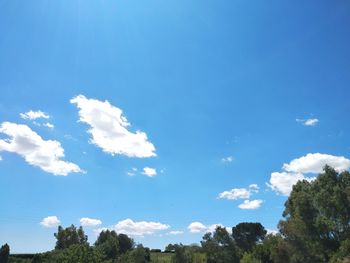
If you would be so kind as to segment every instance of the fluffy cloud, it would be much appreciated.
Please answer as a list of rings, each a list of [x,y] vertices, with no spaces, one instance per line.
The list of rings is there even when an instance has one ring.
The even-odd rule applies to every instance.
[[[219,224],[205,225],[200,222],[193,222],[186,228],[192,233],[201,233],[208,232],[213,233],[216,229],[218,227],[226,228],[226,229],[229,233],[233,230],[232,229],[221,224]]]
[[[184,233],[183,231],[171,231],[167,234],[172,235],[180,235]]]
[[[234,159],[234,157],[232,156],[227,156],[229,157],[225,157],[221,159],[221,162],[225,163],[229,163],[233,161]]]
[[[271,174],[270,180],[268,186],[274,191],[283,195],[288,196],[292,190],[293,185],[295,184],[300,180],[304,180],[306,179],[311,180],[304,176],[303,174],[299,173],[278,172],[275,172]]]
[[[30,111],[24,113],[20,113],[20,117],[24,119],[34,120],[37,119],[41,118],[48,119],[50,118],[50,116],[39,110],[40,111],[34,111],[30,110]]]
[[[342,156],[335,156],[326,154],[316,153],[309,153],[309,154],[293,160],[289,163],[285,163],[282,168],[284,170],[281,172],[272,172],[269,183],[267,184],[272,190],[283,195],[288,196],[292,190],[293,185],[294,185],[300,180],[306,180],[311,181],[315,179],[315,176],[305,176],[305,174],[317,174],[322,173],[323,169],[326,164],[332,167],[339,172],[350,169],[350,160]]]
[[[58,226],[61,222],[57,217],[58,216],[49,216],[45,218],[43,218],[43,219],[40,223],[43,227],[50,228],[54,228]]]
[[[225,192],[220,193],[218,198],[223,199],[234,200],[241,199],[245,199],[250,198],[253,192],[254,193],[258,192],[259,188],[256,184],[252,184],[247,188],[235,188],[228,191],[223,191]]]
[[[193,222],[187,227],[190,232],[193,233],[198,233],[203,232],[207,230],[207,227],[203,224],[199,222]]]
[[[79,110],[80,121],[90,125],[90,129],[87,131],[92,135],[91,142],[102,149],[103,151],[112,155],[118,154],[130,157],[138,157],[140,158],[156,156],[154,145],[150,142],[148,140],[146,133],[137,130],[135,133],[131,132],[127,129],[130,124],[123,114],[122,110],[112,105],[107,101],[101,101],[94,99],[87,99],[84,95],[80,95],[70,100],[71,103],[76,104]]]
[[[127,220],[119,221],[113,228],[117,233],[121,233],[129,235],[138,236],[150,235],[160,231],[169,229],[171,227],[168,225],[157,222],[149,222],[145,221],[135,222],[134,221],[130,219],[125,219]]]
[[[80,221],[81,226],[92,227],[94,227],[102,224],[102,221],[98,219],[96,219],[85,217],[86,218],[81,218]]]
[[[340,171],[348,170],[350,166],[350,160],[342,156],[335,156],[326,154],[316,153],[310,153],[305,156],[292,160],[289,164],[284,164],[283,169],[288,172],[299,173],[322,173],[324,165],[328,165],[334,168],[335,170]]]
[[[153,177],[157,175],[157,173],[156,169],[148,167],[147,167],[143,168],[143,170],[142,174],[143,174],[149,177]]]
[[[24,158],[27,163],[34,166],[40,167],[43,171],[57,175],[65,176],[73,172],[83,172],[79,167],[79,166],[73,163],[61,160],[64,156],[64,150],[61,146],[60,142],[53,140],[44,140],[26,125],[22,125],[8,122],[3,122],[0,126],[0,132],[10,137],[5,139],[0,139],[0,151],[6,151],[16,153]]]
[[[243,200],[245,201],[238,206],[240,209],[251,210],[257,209],[260,208],[263,201],[259,199],[255,200]]]
[[[320,121],[316,118],[313,118],[309,119],[296,119],[296,121],[301,123],[306,126],[313,126],[318,125],[316,124]]]

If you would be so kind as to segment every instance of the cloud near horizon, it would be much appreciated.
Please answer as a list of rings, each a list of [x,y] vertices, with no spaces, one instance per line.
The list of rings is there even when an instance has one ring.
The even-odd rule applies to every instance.
[[[322,173],[325,165],[329,165],[337,171],[339,172],[347,170],[350,168],[350,160],[342,156],[335,156],[327,154],[315,153],[309,153],[309,154],[293,160],[289,163],[285,163],[282,168],[283,172],[273,172],[267,185],[273,190],[277,193],[286,196],[288,196],[292,190],[293,185],[294,185],[300,180],[306,180],[311,181],[315,179],[315,176],[305,176],[305,174],[311,174],[316,175]]]
[[[3,122],[0,126],[0,132],[10,137],[5,139],[0,139],[0,152],[5,151],[15,153],[23,157],[28,164],[41,168],[44,171],[55,175],[66,176],[70,173],[83,173],[84,171],[77,165],[71,162],[60,160],[65,157],[64,150],[59,142],[54,140],[45,140],[41,137],[29,127],[25,125],[8,122]]]
[[[103,102],[96,99],[89,99],[82,95],[78,95],[70,100],[71,103],[76,105],[79,109],[79,121],[89,125],[88,133],[93,137],[89,141],[100,148],[105,152],[112,155],[124,155],[130,157],[137,157],[139,158],[152,157],[156,156],[154,145],[148,141],[148,138],[145,132],[137,131],[134,133],[129,131],[128,128],[130,124],[124,115],[122,110],[110,104],[107,100]]]

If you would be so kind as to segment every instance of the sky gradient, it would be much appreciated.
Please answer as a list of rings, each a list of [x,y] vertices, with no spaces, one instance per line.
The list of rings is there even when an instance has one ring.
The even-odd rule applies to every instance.
[[[340,171],[350,168],[350,87],[350,1],[226,1],[151,0],[147,1],[83,0],[32,1],[0,0],[0,244],[7,242],[13,252],[37,252],[53,249],[55,242],[54,233],[59,225],[83,225],[92,244],[101,229],[108,228],[131,235],[136,241],[152,248],[162,248],[170,242],[198,243],[206,231],[211,231],[216,223],[231,227],[243,221],[260,222],[268,229],[275,230],[282,215],[284,204],[293,184],[300,179],[312,180],[327,162]]]

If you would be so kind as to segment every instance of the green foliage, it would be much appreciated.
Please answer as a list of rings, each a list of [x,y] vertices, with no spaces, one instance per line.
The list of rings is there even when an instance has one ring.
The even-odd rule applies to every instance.
[[[96,248],[102,253],[103,257],[104,260],[111,259],[116,259],[120,252],[119,251],[119,242],[117,233],[114,231],[105,230],[107,231],[102,231],[99,235],[95,243]]]
[[[135,245],[134,241],[126,235],[124,234],[119,234],[118,237],[119,245],[119,249],[120,253],[124,254],[125,253],[128,251],[133,249]]]
[[[237,248],[233,239],[229,234],[225,228],[218,226],[215,231],[213,235],[211,233],[207,233],[203,236],[203,240],[201,241],[203,252],[205,252],[207,259],[207,263],[224,263],[228,262],[233,263],[238,263],[239,261],[238,253]]]
[[[135,249],[131,250],[129,250],[119,258],[118,263],[145,263],[150,262],[150,251],[148,248],[144,248],[142,245],[138,245]]]
[[[286,219],[278,224],[281,232],[285,237],[287,244],[286,248],[289,252],[291,263],[315,263],[313,262],[324,263],[329,262],[333,255],[350,235],[350,176],[349,172],[343,172],[339,174],[332,168],[326,166],[323,173],[313,182],[304,181],[298,182],[295,186],[285,205],[285,210],[283,215]]]
[[[74,225],[71,225],[71,226],[64,229],[60,225],[58,228],[58,232],[53,235],[57,238],[55,249],[65,249],[73,245],[88,245],[87,238],[81,226],[77,229]]]
[[[10,250],[10,248],[8,244],[7,243],[3,245],[0,249],[0,262],[3,263],[7,263],[9,258]]]
[[[255,258],[253,254],[248,252],[246,252],[245,254],[244,252],[242,259],[241,257],[240,263],[261,263],[261,261]]]
[[[263,240],[264,239],[267,232],[263,226],[259,223],[251,223],[245,222],[238,224],[232,228],[232,236],[235,241],[237,246],[244,252],[246,252],[251,251],[256,244],[258,242]]]

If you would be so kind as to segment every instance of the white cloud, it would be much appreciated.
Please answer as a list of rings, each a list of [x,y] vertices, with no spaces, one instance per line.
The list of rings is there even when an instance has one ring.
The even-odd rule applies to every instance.
[[[157,173],[156,169],[148,167],[147,167],[143,168],[143,170],[142,174],[143,174],[149,177],[153,177],[157,175]]]
[[[23,119],[26,119],[33,120],[41,118],[48,119],[50,118],[50,116],[39,110],[40,111],[34,111],[30,110],[30,111],[24,113],[20,113],[20,117]]]
[[[61,146],[60,142],[53,140],[44,140],[26,125],[22,125],[8,122],[3,122],[0,126],[0,132],[9,136],[9,138],[4,139],[0,139],[0,151],[6,151],[16,153],[24,158],[27,163],[34,166],[40,167],[43,171],[57,175],[65,176],[74,172],[83,172],[79,167],[79,166],[73,163],[61,160],[64,156],[64,150]]]
[[[225,192],[220,193],[218,198],[223,199],[233,200],[242,199],[246,199],[251,197],[252,193],[257,193],[259,189],[259,188],[256,184],[252,184],[247,188],[235,188],[228,191],[223,191]]]
[[[183,231],[171,231],[167,234],[172,235],[180,235],[184,233]]]
[[[130,172],[129,170],[127,173],[128,176],[133,176],[137,173],[138,169],[136,168],[132,168]]]
[[[85,217],[86,218],[81,218],[80,221],[81,226],[92,227],[94,227],[102,224],[102,221],[98,219],[96,219]]]
[[[229,163],[233,161],[234,159],[234,157],[232,156],[227,156],[229,157],[225,157],[221,159],[221,162],[225,163]]]
[[[329,165],[339,172],[350,169],[350,160],[342,156],[335,156],[326,154],[316,153],[309,153],[309,154],[293,160],[289,163],[284,163],[282,169],[284,170],[281,172],[275,172],[271,174],[270,180],[268,186],[275,191],[280,194],[288,196],[292,190],[293,185],[294,185],[300,180],[305,180],[312,181],[317,177],[305,176],[305,174],[314,174],[316,175],[323,172],[324,165]]]
[[[348,170],[350,166],[350,160],[342,156],[335,156],[326,154],[316,153],[310,153],[305,156],[292,160],[289,164],[284,164],[283,169],[288,172],[299,173],[322,173],[323,169],[326,164],[334,168],[335,170],[340,171]]]
[[[268,235],[277,235],[279,233],[278,230],[272,229],[266,229]]]
[[[199,222],[193,222],[187,227],[190,232],[193,233],[198,233],[203,232],[207,230],[207,227],[203,224]]]
[[[239,209],[252,210],[260,208],[263,201],[259,199],[255,200],[244,200],[244,202],[237,207],[241,208]]]
[[[292,190],[293,185],[295,185],[299,180],[303,180],[307,179],[310,180],[302,174],[300,173],[277,172],[276,172],[272,172],[268,186],[274,191],[283,195],[288,196]]]
[[[39,223],[44,227],[49,228],[53,228],[58,226],[61,222],[57,217],[58,216],[49,216],[45,218],[43,218],[43,220]]]
[[[47,122],[42,125],[50,129],[54,129],[54,125],[51,123]]]
[[[119,221],[113,228],[117,233],[121,233],[129,235],[138,236],[150,235],[160,231],[169,229],[170,227],[169,225],[160,223],[158,222],[149,222],[145,221],[135,222],[134,221],[130,219],[125,219],[127,220]]]
[[[313,126],[318,125],[316,124],[320,121],[316,118],[312,118],[308,119],[296,119],[296,121],[301,123],[306,126]]]
[[[84,95],[79,95],[70,100],[71,103],[76,104],[79,110],[80,121],[89,124],[90,128],[88,131],[92,137],[90,141],[94,144],[102,149],[103,151],[112,155],[118,154],[130,157],[138,157],[140,158],[156,156],[154,145],[150,142],[148,140],[146,133],[137,130],[135,133],[131,132],[127,129],[130,124],[125,117],[122,110],[112,105],[107,101],[101,101],[94,99],[87,99]]]
[[[0,156],[0,161],[4,160],[3,159],[1,155]]]

